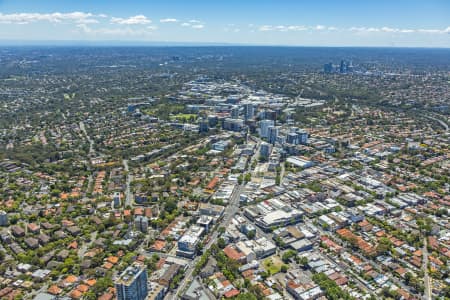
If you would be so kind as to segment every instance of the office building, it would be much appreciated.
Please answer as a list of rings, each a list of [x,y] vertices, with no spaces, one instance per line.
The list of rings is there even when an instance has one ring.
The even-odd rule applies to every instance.
[[[165,295],[166,295],[167,289],[167,287],[156,282],[150,282],[149,285],[148,297],[147,300],[163,300]]]
[[[263,138],[268,138],[269,134],[269,127],[274,126],[275,124],[273,120],[261,120],[260,123],[260,136]]]
[[[178,241],[178,248],[176,253],[179,256],[190,258],[194,257],[196,253],[196,248],[199,242],[202,235],[205,231],[206,230],[202,227],[195,225],[193,225],[184,234]]]
[[[218,117],[215,115],[209,115],[208,118],[208,123],[209,127],[216,127],[218,123]]]
[[[255,240],[239,241],[236,245],[237,250],[244,254],[246,259],[246,263],[253,263],[256,259],[260,259],[274,254],[277,248],[276,245],[264,237]]]
[[[148,229],[148,218],[144,216],[137,216],[134,221],[136,230],[138,230],[144,233],[147,233]]]
[[[206,232],[208,232],[213,225],[214,219],[213,217],[205,215],[201,215],[198,219],[197,221],[197,225],[198,225],[205,228]]]
[[[218,218],[222,216],[224,212],[224,207],[220,205],[217,205],[209,203],[200,203],[199,206],[199,210],[200,214],[204,215],[211,216]]]
[[[238,119],[226,118],[223,122],[223,129],[225,130],[237,132],[242,131],[244,127],[244,123],[243,120]]]
[[[347,63],[347,67],[346,65],[347,69],[347,73],[352,73],[354,69],[354,67],[352,61],[348,62]]]
[[[265,119],[275,121],[277,117],[277,112],[272,110],[266,110],[262,113],[263,119]]]
[[[280,144],[280,145],[284,145],[286,142],[286,136],[280,135],[278,135],[276,139],[276,142]]]
[[[344,60],[341,60],[340,65],[339,72],[341,73],[345,73],[346,71],[346,64]]]
[[[6,212],[4,211],[0,211],[0,226],[8,226],[8,216]]]
[[[268,213],[256,220],[256,224],[265,231],[269,231],[274,227],[283,227],[289,225],[296,224],[302,220],[303,213],[297,209],[291,208],[286,208],[282,209],[278,209]]]
[[[137,263],[134,264],[126,268],[125,270],[115,282],[115,286],[117,293],[117,300],[143,300],[147,298],[148,293],[147,272],[144,266]]]
[[[323,71],[328,74],[333,72],[333,65],[330,61],[330,63],[324,64]]]
[[[260,156],[264,157],[262,158],[267,158],[269,157],[271,153],[272,147],[270,144],[262,142],[260,148]]]
[[[297,139],[297,134],[295,132],[291,132],[286,135],[286,142],[290,144],[294,144],[292,145],[298,144]]]
[[[307,144],[308,142],[308,133],[305,131],[301,130],[297,132],[298,136],[299,136],[300,144]]]
[[[231,118],[234,119],[238,119],[239,117],[239,107],[237,106],[233,106],[231,109]]]
[[[213,144],[212,145],[212,150],[221,151],[221,152],[223,151],[229,146],[230,142],[231,141],[219,141]]]
[[[305,144],[304,145],[308,143],[308,134],[306,131],[299,129],[295,127],[292,127],[286,137],[286,139],[287,143],[295,145],[301,144]]]
[[[114,208],[118,208],[120,206],[121,200],[121,194],[119,192],[115,192],[113,196],[113,204]]]
[[[202,119],[201,121],[200,119],[199,126],[199,133],[205,133],[209,131],[209,125],[207,120]]]
[[[277,140],[278,134],[278,128],[274,126],[272,126],[268,128],[268,140],[270,144],[275,144]]]
[[[251,119],[254,117],[254,109],[253,104],[249,103],[244,105],[244,110],[245,118],[246,120]]]

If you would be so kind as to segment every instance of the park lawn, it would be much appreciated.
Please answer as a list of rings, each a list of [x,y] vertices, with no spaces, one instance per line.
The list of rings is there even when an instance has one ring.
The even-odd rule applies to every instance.
[[[175,115],[171,115],[170,118],[171,120],[188,121],[192,118],[197,119],[198,116],[195,114],[177,114]]]
[[[74,98],[76,94],[76,93],[69,94],[65,93],[64,94],[64,100],[70,100]]]
[[[263,261],[263,265],[265,270],[268,274],[273,275],[280,272],[281,271],[281,267],[283,264],[283,263],[280,257],[276,256],[272,256]]]

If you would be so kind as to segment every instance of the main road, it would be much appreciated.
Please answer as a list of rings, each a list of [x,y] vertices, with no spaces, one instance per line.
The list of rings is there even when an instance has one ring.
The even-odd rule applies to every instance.
[[[426,300],[430,300],[432,299],[431,282],[431,281],[428,270],[428,255],[427,242],[427,238],[425,237],[422,251],[423,255],[423,268],[422,266],[424,273],[424,299]]]
[[[238,213],[239,209],[240,195],[244,189],[244,185],[236,184],[231,196],[229,202],[225,208],[223,217],[216,227],[217,228],[222,227],[227,228],[234,216]],[[174,295],[177,295],[177,298],[181,298],[181,294],[185,291],[188,285],[193,279],[193,274],[196,265],[200,259],[199,255],[190,263],[183,279],[178,288],[174,291],[170,292],[166,295],[165,299],[173,299]],[[204,251],[210,249],[212,245],[216,242],[219,236],[218,230],[215,230],[212,234],[208,242],[204,247]],[[255,152],[249,161],[249,171],[251,170],[250,166],[253,161],[257,158],[261,141],[256,139],[256,145]]]
[[[133,195],[131,191],[131,188],[132,176],[130,173],[128,164],[128,160],[125,159],[121,162],[123,162],[123,166],[126,173],[127,173],[126,182],[125,197],[124,206],[125,208],[128,206],[132,206],[132,201]]]
[[[242,191],[243,187],[242,185],[236,185],[230,198],[230,200],[224,211],[224,215],[220,223],[219,222],[217,228],[222,227],[227,228],[233,218],[239,210],[239,198]],[[201,256],[198,256],[190,263],[184,277],[177,290],[172,293],[168,294],[165,299],[169,299],[168,296],[176,294],[178,298],[181,298],[181,293],[186,289],[188,285],[193,279],[193,274],[195,267],[199,260]],[[219,236],[218,230],[213,232],[213,233],[208,243],[204,246],[204,251],[208,250],[217,240]]]

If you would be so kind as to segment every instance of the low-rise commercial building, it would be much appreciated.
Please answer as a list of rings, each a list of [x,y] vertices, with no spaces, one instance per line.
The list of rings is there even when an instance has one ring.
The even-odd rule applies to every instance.
[[[178,245],[177,254],[179,256],[190,258],[194,257],[196,253],[196,248],[205,230],[204,228],[196,225],[193,225],[184,234],[178,241]]]

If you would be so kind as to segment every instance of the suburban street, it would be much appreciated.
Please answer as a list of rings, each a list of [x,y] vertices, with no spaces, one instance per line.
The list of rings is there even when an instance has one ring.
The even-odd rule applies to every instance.
[[[367,259],[367,258],[362,255],[358,253],[354,252],[353,254],[363,261],[367,262],[371,265],[373,269],[379,272],[381,272],[382,271],[379,265],[372,261]],[[395,284],[408,291],[410,291],[409,287],[404,284],[404,283],[393,276],[388,276],[390,280],[392,280]],[[353,272],[352,273],[353,277],[357,279],[357,283],[361,286],[360,287],[364,286],[363,290],[370,292],[366,284],[367,284],[363,279],[358,276]],[[327,257],[333,261],[343,269],[341,270],[351,270],[351,267],[347,264],[341,261],[339,261],[339,262],[327,255]],[[327,232],[320,228],[321,227],[316,226],[316,227],[319,231],[321,235],[329,235],[329,232]],[[333,239],[337,242],[342,246],[344,246],[342,242],[337,239]],[[311,221],[306,221],[307,224],[312,225]]]
[[[94,142],[88,134],[85,128],[85,126],[84,122],[81,121],[79,124],[80,129],[84,134],[86,138],[89,143],[89,156],[92,157],[95,155],[94,144]]]
[[[426,118],[433,120],[439,123],[445,130],[446,131],[448,132],[449,131],[449,127],[447,123],[446,123],[440,119],[434,116],[425,115]]]
[[[86,130],[84,122],[80,121],[79,123],[79,127],[81,131],[85,136],[89,144],[89,151],[88,156],[92,158],[93,157],[95,156],[94,142],[88,134]],[[92,189],[93,179],[92,173],[90,173],[88,177],[87,191],[88,190],[89,191]],[[89,162],[87,165],[88,170],[90,171],[91,167]]]
[[[425,275],[424,276],[424,299],[426,300],[430,300],[432,299],[431,282],[431,281],[428,270],[428,254],[427,243],[427,239],[425,236],[424,240],[424,244],[422,249],[423,257],[423,265],[422,267]]]

